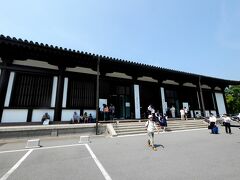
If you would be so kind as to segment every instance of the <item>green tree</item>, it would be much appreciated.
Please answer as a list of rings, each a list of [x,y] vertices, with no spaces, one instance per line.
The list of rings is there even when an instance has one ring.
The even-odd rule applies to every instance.
[[[240,113],[240,85],[233,85],[235,86],[230,86],[230,87],[225,89],[226,100],[227,102],[228,109],[230,114]]]

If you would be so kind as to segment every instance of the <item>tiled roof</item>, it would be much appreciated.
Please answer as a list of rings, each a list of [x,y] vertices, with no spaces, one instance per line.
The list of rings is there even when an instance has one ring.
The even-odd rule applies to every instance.
[[[187,72],[180,71],[172,69],[169,69],[157,66],[150,65],[127,60],[124,60],[96,54],[93,54],[81,51],[69,49],[51,45],[35,42],[26,40],[18,39],[17,38],[8,36],[0,35],[0,44],[3,43],[11,45],[15,44],[18,46],[25,46],[27,47],[32,46],[45,49],[48,50],[54,51],[60,53],[72,55],[81,55],[88,56],[89,58],[96,59],[100,56],[101,61],[103,61],[106,63],[122,64],[123,65],[133,66],[137,68],[141,68],[141,69],[159,72],[172,73],[180,75],[189,76],[196,78],[202,77],[200,78],[205,79],[207,79],[213,81],[220,81],[229,84],[240,84],[240,81],[235,81],[222,79],[213,77],[196,74]]]

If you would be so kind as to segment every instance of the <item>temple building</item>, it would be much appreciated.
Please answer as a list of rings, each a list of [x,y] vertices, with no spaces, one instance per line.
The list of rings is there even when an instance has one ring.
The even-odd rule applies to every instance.
[[[82,115],[86,112],[92,114],[93,118],[100,118],[99,112],[104,104],[108,105],[113,104],[115,107],[115,118],[120,119],[139,119],[146,118],[147,107],[151,104],[162,113],[167,113],[170,117],[169,110],[173,105],[176,110],[176,117],[180,117],[179,110],[185,106],[189,111],[189,116],[194,118],[198,113],[208,117],[210,113],[218,115],[228,112],[227,106],[224,93],[224,89],[230,85],[235,85],[240,84],[240,81],[227,80],[163,68],[104,56],[87,53],[41,43],[8,37],[1,35],[0,38],[0,123],[15,123],[40,122],[42,116],[46,111],[51,117],[51,121],[56,122],[65,122],[70,120],[74,111]]]

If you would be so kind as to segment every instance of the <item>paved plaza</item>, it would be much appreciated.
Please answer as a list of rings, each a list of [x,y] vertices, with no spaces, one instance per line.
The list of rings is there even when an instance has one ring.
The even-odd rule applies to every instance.
[[[79,144],[79,136],[67,136],[51,138],[40,138],[41,147],[34,149],[25,149],[26,143],[26,139],[22,140],[12,140],[10,141],[0,140],[0,180],[8,179],[11,180],[25,179],[23,180],[62,179],[68,179],[99,180],[104,179],[111,180],[131,180],[135,179],[142,180],[148,179],[185,180],[211,180],[215,179],[222,180],[239,180],[240,154],[240,128],[232,128],[233,134],[230,135],[225,133],[222,126],[218,135],[210,134],[207,129],[174,132],[170,132],[155,134],[155,143],[157,147],[157,152],[148,147],[146,142],[147,136],[143,135],[118,137],[93,136],[90,143],[84,144]]]

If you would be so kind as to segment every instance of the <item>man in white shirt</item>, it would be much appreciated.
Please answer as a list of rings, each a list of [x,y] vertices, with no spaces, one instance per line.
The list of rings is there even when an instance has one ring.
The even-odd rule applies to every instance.
[[[148,107],[149,114],[151,114],[151,115],[155,113],[155,111],[154,107],[150,104]]]
[[[228,115],[226,114],[223,115],[223,120],[225,128],[225,130],[227,134],[230,133],[228,134],[232,134],[231,131],[231,123],[230,125],[231,120],[230,117],[226,116]]]
[[[185,113],[183,109],[180,110],[181,120],[184,120],[184,117]]]
[[[157,129],[159,133],[159,129],[158,129],[156,124],[153,120],[153,116],[151,115],[148,116],[149,120],[146,122],[145,126],[147,129],[148,141],[148,145],[152,147],[155,152],[157,150],[154,144],[154,130],[156,127],[156,131]]]
[[[211,113],[209,119],[209,128],[210,128],[212,133],[213,133],[213,129],[215,125],[217,120],[215,116]]]
[[[172,117],[173,118],[175,118],[175,107],[173,105],[170,109]]]

